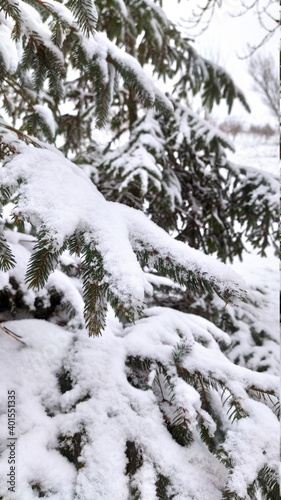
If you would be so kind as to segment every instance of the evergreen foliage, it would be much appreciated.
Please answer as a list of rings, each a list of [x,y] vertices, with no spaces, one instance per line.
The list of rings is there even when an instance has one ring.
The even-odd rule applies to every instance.
[[[13,268],[15,264],[15,260],[10,248],[7,244],[7,243],[6,239],[4,235],[0,233],[0,263],[1,261],[0,268],[5,272],[6,272],[11,268]]]
[[[25,341],[11,350],[22,375],[21,385],[31,391],[31,400],[41,410],[26,422],[24,405],[19,408],[20,431],[19,446],[38,426],[47,428],[52,438],[35,442],[45,454],[46,468],[27,466],[22,473],[21,495],[69,500],[117,500],[188,499],[201,500],[208,493],[211,499],[275,499],[278,493],[276,444],[273,439],[279,411],[276,348],[277,340],[270,326],[263,326],[257,308],[265,309],[267,289],[245,291],[245,283],[223,263],[242,256],[249,243],[262,256],[277,237],[278,189],[275,176],[228,161],[226,151],[234,149],[228,137],[190,108],[193,97],[200,96],[202,106],[210,110],[223,100],[230,111],[237,98],[249,111],[244,95],[225,70],[197,54],[192,41],[167,19],[160,0],[61,0],[0,0],[0,184],[1,221],[0,236],[0,321],[11,321],[8,328]],[[66,484],[48,473],[53,459],[69,478]],[[170,95],[160,91],[153,79],[169,80],[174,89]],[[9,340],[0,331],[5,353],[9,353]],[[33,317],[38,325],[38,338],[32,334]],[[0,476],[0,498],[6,493]],[[147,77],[147,66],[152,66],[153,78]],[[11,379],[20,392],[21,387],[12,373]],[[113,474],[120,492],[109,478]],[[28,359],[32,367],[24,372]]]

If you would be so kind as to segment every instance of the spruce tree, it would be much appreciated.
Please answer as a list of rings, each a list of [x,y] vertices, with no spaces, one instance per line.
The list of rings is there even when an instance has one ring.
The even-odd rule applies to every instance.
[[[1,364],[1,379],[10,383],[18,398],[18,497],[25,500],[41,497],[65,500],[149,499],[232,499],[277,498],[278,490],[276,437],[279,411],[275,352],[276,340],[253,319],[259,291],[251,290],[246,294],[244,281],[223,263],[243,254],[248,243],[263,255],[276,236],[278,181],[271,175],[229,162],[225,150],[234,148],[227,137],[191,109],[192,96],[201,96],[202,105],[211,110],[215,103],[226,101],[230,112],[236,98],[249,110],[244,95],[224,69],[199,56],[192,43],[169,21],[157,0],[0,1],[0,84],[1,88],[0,155],[0,178],[2,217],[0,237],[0,319],[4,322],[0,338],[5,360],[12,359],[18,371],[12,370],[9,362]],[[3,444],[1,463],[0,498],[13,498],[6,487],[7,450]],[[260,351],[244,351],[243,333],[251,340],[259,339]],[[167,79],[175,85],[170,95],[159,89]],[[7,393],[1,393],[0,406],[4,423]],[[153,77],[148,77],[148,64],[153,70]],[[268,360],[261,358],[266,349]]]

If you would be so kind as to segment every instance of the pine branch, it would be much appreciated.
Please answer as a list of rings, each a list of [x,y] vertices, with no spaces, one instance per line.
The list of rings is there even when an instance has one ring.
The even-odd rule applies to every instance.
[[[249,416],[241,406],[239,402],[237,400],[233,399],[227,404],[229,404],[229,408],[227,412],[228,417],[232,423],[237,420],[239,420],[248,416]]]
[[[62,62],[58,57],[57,53],[52,50],[51,48],[44,44],[44,41],[35,33],[34,35],[30,35],[24,49],[19,70],[21,72],[26,72],[32,69],[33,71],[33,76],[32,78],[35,91],[38,93],[43,89],[45,81],[48,79],[49,84],[49,88],[53,98],[57,101],[61,101],[63,94],[63,89],[62,84],[65,74],[65,69],[62,64]]]
[[[280,486],[279,482],[280,480],[279,476],[278,471],[274,470],[269,467],[265,467],[259,471],[257,481],[266,500],[280,500]]]
[[[33,146],[42,148],[42,146],[37,141],[25,134],[20,130],[0,120],[0,126],[7,130],[9,130],[13,132],[19,137],[25,141],[31,143]],[[14,145],[7,144],[4,142],[5,147],[9,147],[11,152],[16,153],[16,149]],[[2,132],[0,127],[0,138],[1,138],[1,132]],[[0,144],[4,144],[1,140]]]
[[[174,414],[172,421],[168,423],[167,427],[175,441],[182,446],[188,447],[194,440],[193,435],[189,427],[189,421],[187,417],[187,411],[183,408],[177,408]]]
[[[130,384],[134,387],[143,390],[149,390],[148,378],[151,371],[151,367],[153,363],[151,359],[147,358],[142,358],[139,356],[128,356],[126,360],[127,378]]]
[[[94,4],[92,0],[69,0],[66,5],[72,11],[75,18],[79,27],[84,34],[89,37],[92,34],[94,34],[96,26],[97,18],[97,13],[94,7]]]
[[[88,329],[90,336],[94,335],[95,336],[100,335],[101,331],[105,328],[105,323],[107,308],[106,296],[107,290],[107,286],[101,284],[104,277],[104,271],[102,258],[98,251],[90,245],[84,243],[82,251],[82,266],[81,275],[83,283],[84,314],[86,326]]]
[[[228,489],[227,489],[223,492],[222,499],[223,500],[244,500],[243,498],[239,496],[234,492]]]
[[[5,204],[10,199],[11,195],[11,191],[10,187],[6,186],[0,185],[0,200],[1,204]],[[4,143],[0,141],[0,152],[1,156],[3,151],[3,157],[8,156],[15,153],[14,147],[9,144]]]
[[[28,284],[29,288],[42,288],[45,284],[51,272],[53,272],[58,262],[60,256],[66,247],[65,243],[61,248],[57,248],[56,244],[53,240],[48,238],[47,231],[39,231],[37,243],[35,244],[34,251],[29,261],[26,276],[26,281]]]
[[[157,476],[157,480],[155,485],[156,489],[157,499],[162,500],[171,500],[174,496],[174,494],[172,498],[168,491],[168,487],[170,486],[171,482],[169,478],[160,473]]]
[[[98,58],[94,58],[87,71],[90,77],[91,81],[93,85],[95,96],[95,108],[96,124],[97,128],[103,128],[106,124],[108,119],[110,107],[112,102],[113,92],[113,83],[115,71],[114,67],[109,63],[108,66],[108,80],[109,81],[105,82],[103,70],[99,63]]]
[[[277,398],[279,398],[279,394],[274,390],[269,390],[271,389],[265,390],[256,386],[251,386],[247,389],[250,395],[255,395],[255,396],[258,400],[262,400],[266,401],[267,398],[272,401],[271,396],[273,396]]]
[[[186,409],[177,405],[175,392],[174,391],[174,385],[171,380],[171,378],[165,366],[158,362],[155,376],[153,382],[152,388],[158,400],[160,409],[162,413],[168,430],[177,443],[182,446],[189,446],[194,440],[192,431],[190,429],[190,423]]]
[[[40,129],[43,133],[46,140],[50,143],[52,143],[54,139],[53,131],[51,129],[49,125],[38,111],[34,110],[31,114],[26,115],[23,120],[22,129],[27,131],[28,134],[33,135],[37,134]]]
[[[145,107],[149,108],[153,106],[155,98],[145,87],[140,80],[138,73],[137,73],[132,66],[126,65],[122,60],[115,58],[113,53],[107,57],[108,62],[113,64],[116,69],[120,74],[124,80],[125,83],[129,88],[133,88],[141,100]]]
[[[84,310],[84,315],[86,327],[88,330],[90,336],[96,336],[100,335],[106,326],[106,322],[107,304],[105,299],[105,295],[99,283],[92,283],[86,279],[84,279],[83,290],[83,298],[85,303]]]
[[[1,230],[0,232],[0,268],[3,272],[7,272],[11,268],[15,267],[16,263],[15,258],[13,255],[11,250]]]
[[[178,343],[174,349],[172,354],[174,362],[176,366],[179,366],[183,360],[188,354],[192,352],[193,348],[193,345],[184,341],[182,341]]]
[[[139,468],[142,467],[143,463],[143,455],[142,451],[137,445],[134,441],[127,441],[126,444],[126,448],[125,452],[127,459],[126,471],[126,475],[130,476],[130,477],[134,476]]]
[[[279,476],[277,471],[265,466],[259,472],[256,480],[252,484],[248,485],[247,492],[249,496],[252,500],[256,500],[256,491],[261,490],[264,500],[279,500],[280,494]],[[241,497],[234,491],[228,488],[227,487],[223,493],[222,500],[245,500]]]
[[[215,453],[217,446],[216,440],[215,440],[213,436],[211,436],[207,425],[206,424],[205,420],[201,414],[197,414],[197,419],[199,427],[201,440],[206,444],[211,453]]]
[[[175,86],[180,88],[180,93],[182,96],[186,95],[186,88],[190,88],[193,94],[196,95],[201,91],[202,103],[206,107],[211,111],[215,103],[219,104],[224,98],[228,107],[228,111],[230,114],[235,99],[238,99],[247,111],[250,112],[250,108],[241,90],[236,86],[228,73],[221,67],[198,55],[194,48],[189,45],[188,50],[189,57],[186,60],[186,71],[184,75]]]
[[[11,16],[14,20],[19,21],[20,21],[21,17],[20,16],[21,13],[19,7],[15,4],[13,2],[12,6],[10,2],[9,1],[9,0],[1,0],[0,8],[0,12],[3,11],[6,15]]]
[[[159,272],[160,275],[171,278],[175,282],[185,286],[191,291],[195,292],[198,294],[205,293],[212,296],[214,292],[227,303],[229,302],[231,297],[233,297],[233,290],[227,289],[226,286],[223,292],[213,278],[207,277],[207,273],[198,271],[196,273],[182,266],[180,266],[172,256],[162,257],[158,251],[159,250],[150,249],[142,250],[138,249],[136,253],[142,265]],[[239,298],[243,299],[242,290],[236,292]],[[140,242],[139,248],[142,244]]]
[[[84,239],[82,233],[77,233],[77,232],[70,236],[70,237],[67,241],[67,246],[69,251],[71,255],[75,255],[80,256],[81,252],[82,253],[84,245],[85,245]]]

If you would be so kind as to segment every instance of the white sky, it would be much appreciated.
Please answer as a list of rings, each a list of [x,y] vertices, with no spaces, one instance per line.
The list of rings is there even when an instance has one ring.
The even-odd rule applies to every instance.
[[[248,74],[247,69],[248,60],[238,59],[248,53],[247,44],[255,45],[261,41],[267,32],[261,27],[254,9],[250,10],[247,14],[239,17],[231,17],[229,13],[239,12],[241,8],[241,0],[222,0],[220,8],[216,8],[215,14],[207,30],[196,39],[194,45],[199,53],[224,67],[231,75],[236,83],[245,94],[252,111],[250,116],[239,103],[235,105],[231,114],[233,116],[241,117],[248,122],[270,122],[274,123],[274,119],[262,102],[258,94],[252,90],[253,84]],[[175,0],[164,0],[164,6],[168,16],[171,20],[176,21],[182,18],[186,20],[190,19],[192,9],[199,5],[205,5],[207,0],[183,0],[179,3]],[[264,47],[258,50],[275,54],[276,60],[276,71],[278,71],[279,34],[277,29],[274,35]],[[226,107],[220,106],[215,110],[215,114],[223,118],[227,113]],[[272,11],[279,19],[278,5],[277,1],[272,0]],[[189,35],[194,35],[194,31],[186,31]],[[266,4],[269,0],[264,0]]]

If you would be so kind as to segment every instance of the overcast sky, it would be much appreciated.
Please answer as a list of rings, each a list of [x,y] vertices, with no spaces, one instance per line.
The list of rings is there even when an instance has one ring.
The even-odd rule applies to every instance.
[[[263,104],[258,94],[252,90],[252,83],[247,71],[248,60],[241,60],[242,57],[249,53],[247,46],[249,43],[253,45],[258,44],[267,32],[261,27],[254,9],[252,9],[245,15],[239,17],[235,17],[228,15],[241,11],[241,0],[222,0],[221,7],[216,9],[215,14],[207,30],[197,38],[194,45],[202,55],[223,66],[232,76],[235,82],[244,92],[252,110],[251,116],[243,108],[239,103],[233,107],[232,115],[241,117],[248,122],[263,122],[274,121],[266,107]],[[169,18],[174,21],[182,19],[190,20],[193,9],[198,5],[202,5],[206,4],[206,0],[183,0],[178,4],[176,0],[164,0],[165,9]],[[276,71],[278,71],[278,60],[279,42],[278,29],[275,34],[271,39],[260,51],[265,51],[274,54],[276,62]],[[279,19],[278,4],[276,0],[272,0],[272,11]],[[222,117],[226,114],[226,108],[220,107],[214,112]],[[186,33],[193,34],[194,32],[186,28],[187,23],[182,22],[185,27]],[[264,1],[268,4],[268,0]],[[276,15],[274,11],[276,8]]]

